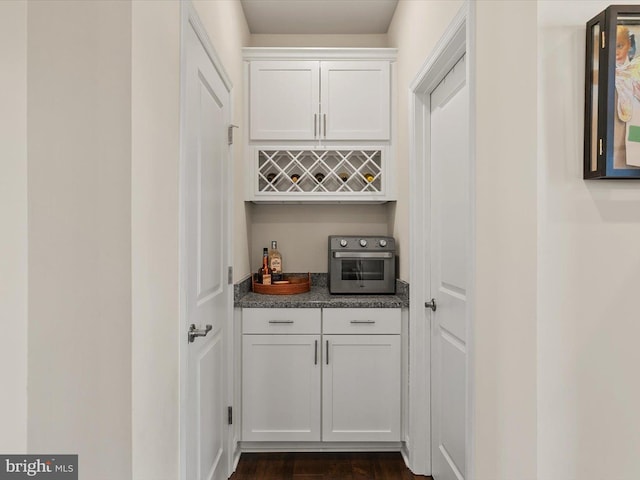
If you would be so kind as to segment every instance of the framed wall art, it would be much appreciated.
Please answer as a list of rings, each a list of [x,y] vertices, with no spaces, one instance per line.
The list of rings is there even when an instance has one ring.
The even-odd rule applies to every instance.
[[[612,5],[587,22],[586,35],[585,116],[584,153],[584,179],[623,179],[640,178],[640,5]]]

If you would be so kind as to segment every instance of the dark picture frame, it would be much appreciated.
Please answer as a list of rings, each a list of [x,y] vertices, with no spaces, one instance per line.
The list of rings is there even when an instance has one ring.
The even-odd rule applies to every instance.
[[[584,140],[584,179],[640,179],[640,5],[612,5],[591,19],[586,25],[585,111]]]

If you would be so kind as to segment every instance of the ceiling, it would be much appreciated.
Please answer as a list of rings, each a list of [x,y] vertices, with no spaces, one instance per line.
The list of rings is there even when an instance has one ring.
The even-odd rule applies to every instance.
[[[377,34],[386,33],[394,13],[398,0],[241,0],[242,5],[251,34]]]

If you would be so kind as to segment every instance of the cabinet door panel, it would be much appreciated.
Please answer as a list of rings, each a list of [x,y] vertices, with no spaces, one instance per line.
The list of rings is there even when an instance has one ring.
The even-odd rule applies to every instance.
[[[321,362],[320,349],[320,335],[243,335],[242,422],[242,441],[320,441],[320,366]]]
[[[319,63],[315,61],[252,61],[250,65],[250,136],[251,140],[313,140],[318,135],[319,121],[317,117],[319,102]]]
[[[400,335],[323,335],[323,342],[323,425],[322,441],[400,441],[400,390],[401,371],[400,366]]]
[[[388,62],[380,61],[361,61],[357,62],[343,61],[321,62],[321,95],[322,137],[331,140],[390,140],[390,67]]]

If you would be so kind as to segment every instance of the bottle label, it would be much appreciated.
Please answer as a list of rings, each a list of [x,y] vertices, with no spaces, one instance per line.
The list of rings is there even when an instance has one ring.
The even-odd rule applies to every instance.
[[[282,266],[281,259],[276,257],[272,257],[270,262],[270,266],[273,272],[276,273],[280,273],[282,270]]]
[[[271,275],[269,274],[263,274],[263,280],[262,284],[265,285],[271,285]]]

